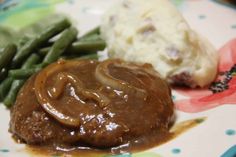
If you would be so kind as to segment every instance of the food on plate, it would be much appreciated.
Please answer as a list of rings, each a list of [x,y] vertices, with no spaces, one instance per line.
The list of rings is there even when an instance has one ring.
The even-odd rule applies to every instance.
[[[158,143],[163,142],[169,134],[169,129],[174,119],[174,108],[171,96],[171,91],[166,81],[162,80],[159,75],[150,64],[138,64],[117,59],[112,59],[101,62],[93,60],[60,60],[49,65],[29,78],[20,91],[14,106],[12,107],[11,112],[10,131],[14,137],[22,142],[29,144],[57,147],[69,147],[88,146],[98,148],[108,148],[124,144],[133,145],[141,145],[145,143],[149,146],[151,141]]]
[[[169,140],[174,135],[169,130],[174,121],[174,109],[173,102],[171,98],[171,90],[166,81],[161,78],[159,73],[155,71],[151,64],[143,63],[126,62],[120,59],[112,59],[103,61],[89,60],[98,58],[97,51],[104,50],[106,44],[100,35],[100,27],[96,27],[78,38],[78,31],[67,18],[61,18],[49,26],[45,26],[45,29],[34,36],[27,36],[23,35],[20,39],[13,42],[9,42],[7,46],[1,49],[0,58],[1,81],[0,86],[0,99],[6,107],[11,108],[10,132],[17,141],[31,145],[42,146],[55,150],[59,147],[66,150],[75,149],[85,146],[91,148],[121,149],[148,148]]]
[[[77,58],[82,59],[98,59],[97,51],[104,50],[106,45],[104,41],[100,38],[99,26],[86,33],[82,37],[77,38],[78,30],[72,26],[70,21],[67,18],[63,17],[58,18],[58,20],[50,19],[56,17],[54,15],[50,18],[46,18],[48,21],[49,19],[55,22],[50,22],[50,25],[45,25],[43,30],[41,23],[45,21],[45,19],[39,22],[41,26],[40,27],[42,31],[32,36],[32,31],[34,28],[27,28],[30,30],[31,36],[25,35],[27,34],[22,34],[22,37],[17,40],[7,41],[7,45],[1,49],[0,56],[0,101],[3,102],[6,107],[10,108],[14,103],[18,92],[28,77],[34,74],[49,64],[56,61],[61,58],[68,59],[73,59]],[[32,25],[39,27],[37,23]],[[16,34],[20,35],[20,31]],[[1,33],[0,36],[1,39]]]
[[[14,44],[10,44],[6,46],[2,51],[1,53],[0,51],[1,56],[0,54],[0,71],[2,71],[2,69],[7,68],[10,63],[11,65],[11,61],[16,53],[16,46]]]
[[[192,30],[180,13],[177,10],[168,0],[148,0],[148,4],[146,0],[123,0],[114,6],[107,12],[105,14],[102,20],[101,29],[101,33],[107,44],[110,58],[119,58],[130,61],[145,63],[151,63],[164,79],[166,79],[170,84],[184,85],[192,87],[203,87],[210,84],[215,78],[217,72],[218,56],[215,49],[213,47],[208,41]]]

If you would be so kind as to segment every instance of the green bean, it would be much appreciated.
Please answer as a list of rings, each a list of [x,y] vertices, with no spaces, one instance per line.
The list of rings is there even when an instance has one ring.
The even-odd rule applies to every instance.
[[[93,34],[85,38],[80,38],[79,41],[91,41],[102,40],[102,39],[99,34]]]
[[[32,75],[40,70],[40,68],[31,68],[29,69],[22,69],[10,70],[9,72],[9,76],[14,78],[15,79],[26,79]]]
[[[73,43],[71,47],[68,51],[70,52],[68,53],[75,53],[73,54],[78,53],[85,52],[89,52],[93,51],[91,52],[102,50],[104,50],[106,46],[105,42],[102,40],[98,40],[96,41],[81,41]]]
[[[9,108],[13,105],[16,99],[18,91],[19,91],[21,87],[24,83],[26,81],[22,80],[14,80],[12,84],[9,92],[5,98],[3,102],[6,107]]]
[[[33,66],[34,65],[39,62],[40,58],[39,56],[35,54],[31,54],[31,55],[22,66],[21,69],[17,69],[11,70],[9,72],[9,76],[14,78],[15,79],[25,79],[32,75],[33,74],[41,69],[42,68],[32,68]]]
[[[81,57],[77,58],[80,59],[91,59],[98,60],[98,55],[96,54],[88,54],[90,55],[85,55]]]
[[[23,69],[27,69],[32,67],[34,65],[40,61],[40,57],[36,54],[31,54],[31,55],[22,66],[21,68]]]
[[[65,54],[77,54],[92,53],[96,53],[97,51],[104,50],[106,46],[105,42],[104,41],[100,39],[101,40],[87,41],[81,41],[75,42],[66,50]],[[38,53],[42,56],[48,55],[47,54],[50,48],[48,47],[46,48],[44,48],[40,49]]]
[[[71,26],[71,24],[69,20],[65,18],[59,21],[54,24],[53,24],[49,27],[37,37],[40,42],[43,43],[48,42],[49,38],[50,39],[56,35],[60,33],[67,28]]]
[[[21,38],[19,40],[18,46],[21,47],[23,46],[33,38],[28,36],[24,35],[26,36],[24,36]],[[48,41],[46,42],[42,45],[41,46],[45,47],[50,46],[54,43],[52,41]]]
[[[0,82],[6,78],[8,74],[8,69],[4,68],[0,71]]]
[[[9,66],[9,65],[11,62],[13,58],[16,53],[17,47],[16,49],[16,45],[12,44],[8,44],[4,49],[2,53],[0,55],[0,70],[1,70],[5,67]]]
[[[44,47],[46,48],[41,48],[38,52],[39,55],[42,56],[46,56],[50,49],[50,47]]]
[[[13,76],[12,78],[10,72],[12,71],[9,71],[9,75],[11,76],[4,80],[4,81],[0,86],[0,98],[4,99],[3,98],[5,97],[4,101],[4,105],[9,108],[10,107],[14,104],[17,94],[21,87],[24,83],[26,79],[24,78],[20,80],[14,80]],[[35,54],[31,54],[31,55],[22,66],[20,70],[27,70],[27,68],[31,68],[34,65],[39,62],[40,58],[39,56]],[[29,76],[31,76],[30,74]],[[35,71],[34,72],[35,74]]]
[[[31,38],[30,37],[25,35],[26,36],[24,36],[21,38],[19,40],[18,46],[21,47],[25,45],[28,41],[30,41]]]
[[[93,42],[100,41],[102,40],[99,34],[96,33],[99,33],[99,27],[96,27],[96,28],[89,32],[85,34],[85,37],[81,37],[79,40],[79,42],[83,41],[83,42],[87,41],[85,42]],[[41,56],[45,56],[48,52],[50,48],[51,47],[47,47],[40,49],[38,53]],[[73,46],[73,45],[68,48],[68,52],[73,53],[73,52],[77,53],[81,51],[77,51],[76,49],[77,48]],[[74,42],[76,43],[78,42]],[[76,45],[78,44],[74,44]]]
[[[43,68],[45,66],[43,63],[32,67],[32,68],[25,69],[21,69],[11,70],[9,72],[9,76],[14,78],[15,79],[26,79]],[[63,59],[98,59],[98,55],[96,54],[91,54],[87,55],[80,57],[75,58],[75,56],[72,57],[68,56],[60,57]]]
[[[86,33],[81,37],[80,36],[80,40],[84,40],[84,39],[89,37],[95,34],[100,34],[100,27],[98,26],[94,28]]]
[[[67,59],[65,60],[74,59],[91,59],[89,58],[93,59],[97,59],[98,57],[97,53],[95,52],[93,53],[84,53],[81,55],[74,55],[76,54],[70,55],[65,55],[60,57],[60,59]]]
[[[13,59],[12,66],[12,67],[16,67],[20,65],[25,59],[26,58],[38,48],[44,44],[44,43],[48,42],[48,40],[56,35],[62,31],[67,28],[71,25],[69,21],[66,19],[64,19],[56,23],[47,29],[36,37],[28,41],[25,45],[20,48],[18,52]]]
[[[14,79],[11,77],[9,77],[5,79],[0,85],[0,101],[2,101],[7,94],[7,93],[11,87],[12,83]]]
[[[43,63],[49,64],[59,59],[59,58],[72,43],[75,39],[77,35],[78,31],[74,28],[72,27],[63,31],[61,35],[58,40],[54,43],[52,47],[49,51],[45,57],[43,61]]]

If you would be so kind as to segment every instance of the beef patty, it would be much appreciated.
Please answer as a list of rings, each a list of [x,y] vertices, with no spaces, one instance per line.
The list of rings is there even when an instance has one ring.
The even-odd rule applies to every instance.
[[[11,110],[10,132],[19,140],[28,144],[45,145],[86,145],[100,148],[116,146],[132,141],[135,141],[151,134],[158,134],[162,132],[168,132],[170,123],[173,118],[173,104],[170,89],[165,81],[160,78],[157,72],[153,70],[152,66],[148,64],[140,65],[119,60],[107,60],[103,62],[88,60],[80,60],[68,61],[62,60],[48,66],[37,74],[29,78],[18,94],[15,104]]]

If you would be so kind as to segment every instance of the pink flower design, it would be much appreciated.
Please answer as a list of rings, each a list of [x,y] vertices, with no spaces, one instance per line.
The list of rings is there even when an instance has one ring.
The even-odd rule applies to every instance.
[[[213,108],[221,105],[228,104],[236,105],[236,75],[233,75],[232,79],[230,80],[228,84],[229,88],[228,89],[218,93],[212,93],[208,88],[202,89],[173,89],[180,94],[188,97],[187,99],[177,100],[175,102],[176,108],[184,112],[188,112],[192,113],[199,112]],[[229,71],[236,63],[236,39],[233,39],[224,46],[219,51],[220,58],[218,68],[218,76],[216,80],[218,80],[221,78],[220,73],[223,72]]]

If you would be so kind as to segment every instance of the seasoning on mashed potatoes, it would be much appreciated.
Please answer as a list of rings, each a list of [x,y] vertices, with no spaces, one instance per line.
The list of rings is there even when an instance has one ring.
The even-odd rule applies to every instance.
[[[108,47],[109,57],[116,58],[121,58],[128,61],[143,62],[147,62],[152,64],[156,70],[160,73],[162,77],[166,79],[173,84],[181,84],[193,87],[199,86],[204,87],[213,81],[216,75],[217,70],[218,58],[216,51],[207,40],[201,37],[191,29],[183,17],[171,3],[167,0],[124,0],[111,8],[104,16],[101,27],[102,36],[106,40]]]

